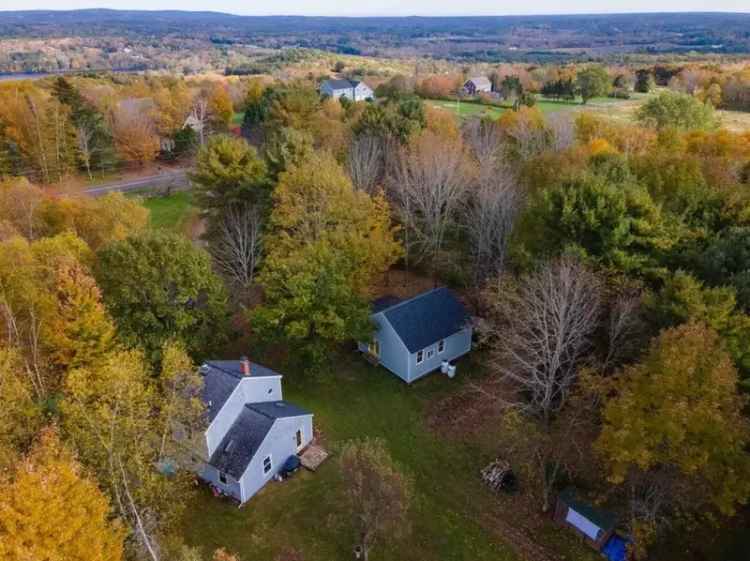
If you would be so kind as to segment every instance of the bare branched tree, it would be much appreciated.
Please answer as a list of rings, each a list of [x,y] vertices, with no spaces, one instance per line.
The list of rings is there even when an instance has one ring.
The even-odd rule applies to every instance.
[[[619,365],[624,357],[631,351],[637,334],[643,326],[640,315],[641,299],[639,294],[632,292],[618,295],[610,308],[606,328],[607,343],[606,354],[602,361],[601,371],[607,371]]]
[[[210,249],[217,267],[221,273],[240,289],[247,289],[252,283],[255,272],[261,257],[263,220],[261,211],[255,206],[245,203],[229,206],[226,210],[222,220],[216,224],[217,235],[212,238]]]
[[[546,126],[548,131],[549,143],[551,149],[556,152],[561,152],[573,146],[576,140],[575,135],[575,124],[572,117],[569,113],[561,112],[556,112],[548,115],[546,119]]]
[[[77,138],[78,154],[86,169],[89,179],[92,179],[91,168],[91,161],[93,154],[93,146],[92,142],[94,135],[94,128],[88,123],[83,123],[76,128]]]
[[[601,284],[597,276],[576,259],[564,257],[549,263],[538,271],[528,275],[516,285],[501,281],[492,297],[497,318],[495,338],[494,369],[516,388],[518,399],[514,405],[541,421],[544,426],[549,426],[554,415],[564,407],[582,361],[591,348],[593,335],[600,318],[601,306]]]
[[[411,148],[402,152],[391,181],[391,194],[396,203],[402,223],[410,238],[406,244],[405,251],[415,250],[415,258],[419,260],[430,257],[435,268],[448,231],[457,217],[469,180],[464,152],[461,143],[451,143],[427,131],[414,144]]]
[[[373,193],[377,186],[381,184],[384,172],[385,158],[384,142],[382,138],[371,135],[360,135],[353,140],[350,147],[348,159],[348,167],[350,176],[355,187],[368,193]]]
[[[479,118],[475,118],[467,121],[462,128],[462,134],[465,143],[481,169],[494,169],[501,157],[501,148],[502,136],[501,131],[495,122],[488,122]]]
[[[522,195],[514,173],[507,164],[495,162],[494,157],[479,163],[479,175],[475,185],[466,198],[463,223],[469,236],[475,286],[480,286],[490,277],[497,276],[503,272],[508,244],[514,223],[521,205]]]

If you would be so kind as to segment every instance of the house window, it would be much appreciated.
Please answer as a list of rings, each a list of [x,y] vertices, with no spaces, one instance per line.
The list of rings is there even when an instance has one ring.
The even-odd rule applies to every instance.
[[[267,474],[271,471],[272,467],[272,460],[270,455],[266,457],[265,457],[263,461],[263,474]]]
[[[424,358],[424,352],[422,351],[418,351],[416,357],[416,364],[420,364],[423,362]]]
[[[303,441],[303,436],[302,429],[298,429],[295,436],[296,440],[296,445],[298,449],[302,447]]]
[[[438,344],[438,352],[439,354],[445,351],[445,340],[440,340]]]
[[[219,474],[219,479],[220,483],[225,484],[227,484],[227,478],[225,473],[221,472]]]
[[[372,341],[368,344],[368,352],[372,355],[378,357],[379,357],[380,353],[380,347],[379,342],[377,339]]]

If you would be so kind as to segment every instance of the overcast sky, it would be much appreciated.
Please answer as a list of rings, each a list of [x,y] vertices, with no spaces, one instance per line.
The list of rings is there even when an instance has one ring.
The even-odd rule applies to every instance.
[[[510,5],[493,0],[378,0],[372,3],[337,0],[126,0],[0,0],[0,10],[59,9],[68,9],[101,7],[121,9],[155,9],[208,10],[247,15],[269,15],[273,14],[294,15],[497,15],[520,14],[597,13],[673,11],[711,11],[750,12],[750,0],[610,0],[606,2],[599,0],[568,0],[563,3],[558,0],[530,0]]]

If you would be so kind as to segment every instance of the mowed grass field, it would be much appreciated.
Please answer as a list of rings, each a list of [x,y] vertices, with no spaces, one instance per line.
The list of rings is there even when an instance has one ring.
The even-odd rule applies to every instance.
[[[544,114],[562,111],[570,111],[591,110],[595,112],[599,110],[609,111],[611,108],[628,103],[638,106],[644,100],[640,98],[628,100],[622,100],[605,97],[591,99],[585,105],[579,100],[570,101],[562,100],[555,100],[538,97],[535,106]],[[506,111],[510,110],[511,106],[499,106],[483,104],[475,101],[463,101],[459,102],[447,100],[426,99],[424,103],[436,108],[451,111],[462,119],[478,116],[496,119]]]
[[[350,518],[345,515],[336,451],[346,440],[367,437],[383,438],[392,456],[414,481],[414,496],[409,517],[411,530],[400,540],[389,537],[372,551],[371,561],[522,561],[504,541],[492,520],[501,508],[497,498],[480,482],[479,471],[497,452],[487,446],[498,426],[487,426],[481,438],[447,439],[429,428],[428,418],[442,399],[459,391],[468,380],[480,375],[479,354],[458,362],[459,375],[454,381],[437,373],[408,386],[383,369],[370,366],[352,350],[333,357],[334,368],[317,376],[282,366],[285,398],[314,412],[314,425],[324,445],[333,454],[315,474],[302,470],[289,481],[271,483],[241,508],[225,500],[215,498],[203,487],[188,507],[182,522],[182,533],[190,545],[199,547],[206,553],[223,546],[246,560],[272,561],[289,549],[300,551],[305,561],[346,561],[352,559],[356,539]],[[580,561],[597,559],[589,550],[580,547],[571,535],[550,525],[543,539],[563,544],[569,559]],[[512,522],[515,514],[507,512],[507,522]]]
[[[192,204],[192,197],[190,192],[182,191],[166,196],[155,196],[146,198],[141,202],[150,212],[150,225],[154,228],[163,228],[175,230],[181,230],[195,210]]]

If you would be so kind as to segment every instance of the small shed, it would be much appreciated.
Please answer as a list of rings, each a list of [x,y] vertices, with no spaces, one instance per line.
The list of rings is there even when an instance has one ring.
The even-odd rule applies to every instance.
[[[570,527],[597,551],[601,551],[614,533],[617,521],[616,516],[608,511],[594,506],[577,498],[574,488],[567,488],[558,495],[554,518],[558,524]]]

